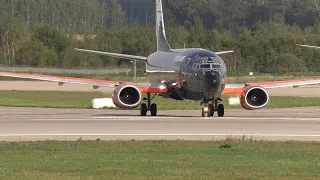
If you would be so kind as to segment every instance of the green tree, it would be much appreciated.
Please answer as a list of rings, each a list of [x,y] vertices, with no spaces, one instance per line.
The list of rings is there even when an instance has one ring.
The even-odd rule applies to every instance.
[[[46,46],[51,49],[56,51],[59,55],[61,53],[69,47],[70,41],[66,34],[63,31],[56,28],[51,27],[47,25],[41,25],[43,26],[39,26],[35,31],[34,37],[39,40]]]
[[[280,54],[280,55],[276,57],[273,61],[271,61],[268,67],[270,67],[269,68],[268,72],[281,74],[293,72],[303,72],[307,70],[307,69],[304,62],[302,60],[291,54]]]
[[[110,26],[114,28],[119,28],[124,26],[126,21],[125,18],[125,13],[124,13],[120,4],[118,4],[116,0],[113,0],[111,1],[110,10],[111,8],[110,13],[109,18],[110,16],[109,23],[110,21]]]
[[[22,43],[27,39],[27,30],[25,25],[22,20],[16,18],[7,14],[8,13],[3,13],[1,17],[0,24],[0,38],[2,50],[4,58],[4,62],[3,63],[8,66],[13,66],[16,58],[16,55],[20,48]]]
[[[21,66],[22,65],[26,66],[24,65],[35,67],[57,67],[58,63],[58,56],[56,52],[47,48],[42,42],[36,39],[30,39],[23,44],[19,52],[19,53],[16,64],[17,65]]]

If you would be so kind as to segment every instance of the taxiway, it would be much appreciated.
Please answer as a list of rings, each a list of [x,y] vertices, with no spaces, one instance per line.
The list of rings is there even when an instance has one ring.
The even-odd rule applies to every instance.
[[[232,109],[226,111],[226,117],[222,118],[215,117],[211,118],[204,118],[200,117],[200,111],[160,111],[158,117],[139,117],[137,111],[95,110],[59,109],[35,108],[22,108],[0,107],[0,141],[26,141],[49,140],[114,140],[152,140],[156,139],[173,140],[179,139],[188,140],[223,140],[229,138],[242,138],[258,140],[297,140],[320,141],[320,107],[279,109],[266,109],[258,111],[247,111],[240,109]]]

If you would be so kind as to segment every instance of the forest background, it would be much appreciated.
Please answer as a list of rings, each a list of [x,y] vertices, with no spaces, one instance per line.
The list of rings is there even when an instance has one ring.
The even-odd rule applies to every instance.
[[[127,61],[117,61],[112,58],[75,52],[73,48],[81,48],[136,55],[146,56],[156,50],[156,45],[154,21],[155,1],[151,0],[0,0],[0,65],[11,67],[21,66],[36,67],[69,68],[96,68],[127,67],[133,64]],[[214,51],[235,50],[234,54],[224,55],[223,57],[231,73],[252,71],[260,73],[281,74],[296,72],[303,74],[320,74],[320,50],[304,49],[295,46],[296,43],[305,43],[315,45],[320,45],[320,0],[167,0],[163,0],[168,42],[175,48],[200,47]],[[144,70],[144,63],[138,64],[140,72]]]

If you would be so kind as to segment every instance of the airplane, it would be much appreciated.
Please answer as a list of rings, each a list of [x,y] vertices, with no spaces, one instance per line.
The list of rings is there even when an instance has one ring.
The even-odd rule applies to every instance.
[[[120,108],[127,109],[134,109],[140,107],[140,115],[145,117],[150,110],[151,116],[157,116],[157,105],[151,101],[158,95],[168,99],[194,101],[198,101],[202,107],[202,117],[212,117],[216,111],[219,117],[223,117],[225,113],[224,105],[221,102],[221,95],[239,95],[242,107],[247,110],[257,110],[265,107],[270,103],[270,98],[267,90],[273,88],[292,87],[296,87],[304,85],[320,84],[320,78],[313,79],[255,83],[235,84],[227,84],[227,68],[223,60],[220,56],[234,51],[228,51],[214,52],[204,49],[199,48],[177,49],[172,49],[169,44],[166,37],[163,14],[162,1],[156,0],[156,27],[157,51],[151,54],[147,57],[115,53],[106,52],[82,49],[75,49],[76,51],[101,55],[133,61],[143,61],[146,65],[145,73],[149,83],[143,83],[121,82],[101,80],[43,75],[7,72],[0,72],[0,76],[30,79],[57,82],[60,86],[66,83],[70,83],[90,85],[95,89],[102,87],[114,88],[112,98],[115,105]],[[146,93],[146,97],[142,96]]]

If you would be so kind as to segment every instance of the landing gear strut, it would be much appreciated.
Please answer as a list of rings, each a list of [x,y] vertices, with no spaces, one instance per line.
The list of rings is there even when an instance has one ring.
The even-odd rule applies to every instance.
[[[146,103],[141,104],[140,111],[140,115],[142,116],[146,116],[148,111],[150,111],[151,115],[152,116],[156,116],[157,114],[157,105],[153,103],[152,105],[151,102],[155,97],[158,94],[155,94],[151,99],[151,96],[149,92],[147,95],[147,98],[144,98],[145,101],[147,101],[147,105]]]
[[[215,111],[218,112],[218,116],[221,117],[225,116],[224,115],[224,105],[218,103],[222,101],[220,98],[218,98],[214,100],[208,100],[206,101],[208,102],[204,101],[200,104],[205,104],[205,106],[206,107],[202,108],[202,117],[210,117],[214,116],[214,113]]]

